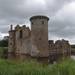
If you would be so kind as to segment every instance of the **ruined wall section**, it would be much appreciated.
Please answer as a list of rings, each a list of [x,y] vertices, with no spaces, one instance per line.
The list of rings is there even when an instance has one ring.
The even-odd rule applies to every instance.
[[[62,48],[62,53],[71,53],[71,47],[69,43],[69,41],[62,39],[62,46],[63,50]]]
[[[71,52],[71,48],[69,42],[65,40],[61,39],[63,40],[57,40],[54,44],[53,40],[49,40],[49,50],[50,52],[49,51],[50,55],[51,55],[63,53],[70,53]]]
[[[49,54],[51,55],[56,54],[56,49],[54,48],[55,46],[55,44],[53,40],[49,40],[48,43],[49,41]]]
[[[15,27],[16,33],[15,38],[15,42],[16,46],[15,44],[16,48],[16,53],[30,54],[31,50],[31,32],[29,28],[24,25],[21,27],[18,25]]]

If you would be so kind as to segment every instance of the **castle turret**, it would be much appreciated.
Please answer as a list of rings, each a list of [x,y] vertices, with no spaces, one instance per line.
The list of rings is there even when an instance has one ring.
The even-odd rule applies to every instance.
[[[48,41],[48,24],[49,18],[45,16],[33,16],[30,18],[31,24],[31,56],[34,57],[48,57],[49,56],[49,52]]]
[[[14,52],[15,50],[15,29],[14,31],[11,24],[9,34],[9,47],[8,52]]]

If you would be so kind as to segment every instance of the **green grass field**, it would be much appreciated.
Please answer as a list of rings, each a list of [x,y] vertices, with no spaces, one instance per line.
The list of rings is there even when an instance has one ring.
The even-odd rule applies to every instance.
[[[4,51],[2,50],[9,48],[7,47],[0,47],[0,53]]]
[[[66,59],[63,59],[54,64],[50,65],[44,65],[41,63],[35,62],[37,61],[32,61],[28,60],[23,62],[22,60],[17,61],[15,60],[4,59],[0,59],[0,75],[75,75],[75,60],[73,60],[70,58]],[[7,47],[0,47],[0,52],[3,52],[3,49],[7,49]]]
[[[71,50],[75,50],[75,48],[71,48]]]
[[[8,47],[0,47],[0,58],[4,57],[3,54],[4,50],[6,49],[7,51]]]
[[[42,65],[42,64],[35,61],[24,61],[26,62],[21,61],[9,60],[0,59],[0,75],[75,75],[75,61],[71,59],[68,59],[59,61],[56,63],[52,65]]]

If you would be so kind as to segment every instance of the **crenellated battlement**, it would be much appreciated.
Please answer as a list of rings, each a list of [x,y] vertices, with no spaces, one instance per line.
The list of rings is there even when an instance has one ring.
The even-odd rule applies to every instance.
[[[58,40],[54,42],[56,43],[53,43],[53,40],[49,40],[49,45],[50,55],[55,54],[66,53],[70,53],[71,51],[69,42],[67,40],[61,39],[63,40]]]
[[[23,30],[27,30],[25,29],[30,30],[28,26],[27,28],[26,25],[22,25],[22,26],[17,25],[15,28],[16,31]]]
[[[15,30],[17,30],[21,29],[21,28],[18,24],[15,28]]]
[[[47,19],[45,20],[49,21],[49,18],[46,16],[40,15],[36,15],[38,16],[33,16],[30,18],[30,22],[31,21],[35,19]]]

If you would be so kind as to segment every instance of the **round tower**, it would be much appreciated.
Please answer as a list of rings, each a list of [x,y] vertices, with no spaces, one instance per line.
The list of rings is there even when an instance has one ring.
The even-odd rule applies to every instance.
[[[48,42],[48,24],[49,18],[45,16],[39,15],[35,16],[33,16],[30,18],[31,24],[31,56],[34,57],[48,57],[49,55],[49,49],[48,45],[49,47]]]
[[[15,51],[15,30],[12,29],[12,25],[11,25],[9,33],[9,45],[8,52],[10,52],[10,53]]]

